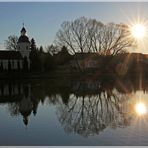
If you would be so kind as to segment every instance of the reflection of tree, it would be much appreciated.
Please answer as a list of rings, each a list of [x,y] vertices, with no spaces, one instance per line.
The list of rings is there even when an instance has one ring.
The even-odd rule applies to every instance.
[[[131,117],[128,117],[126,112],[128,104],[129,96],[132,92],[136,92],[138,90],[144,90],[144,92],[148,92],[148,88],[145,80],[139,83],[134,79],[126,80],[114,79],[116,80],[108,78],[106,79],[98,79],[92,78],[82,79],[75,79],[69,80],[65,79],[51,80],[35,80],[22,82],[20,81],[15,82],[11,81],[6,82],[4,81],[0,83],[0,103],[7,104],[8,111],[12,116],[16,116],[21,115],[25,124],[28,124],[29,117],[32,113],[36,116],[39,103],[57,106],[57,111],[59,120],[62,124],[67,132],[74,132],[84,136],[99,134],[103,130],[109,127],[115,128],[119,126],[124,127],[130,124]]]
[[[17,103],[15,102],[16,103],[12,103],[8,104],[8,109],[12,117],[13,116],[18,116],[20,112],[19,111],[19,107]]]
[[[130,123],[125,115],[123,110],[125,106],[124,102],[128,99],[125,94],[123,95],[117,94],[119,93],[115,90],[117,89],[109,90],[103,90],[101,87],[97,95],[94,95],[78,96],[72,95],[70,96],[69,101],[67,105],[62,104],[61,102],[58,106],[58,112],[59,120],[63,125],[65,129],[66,130],[64,131],[77,133],[81,135],[86,136],[97,134],[104,129],[109,126],[115,128],[119,126],[123,127],[129,125],[129,122]]]

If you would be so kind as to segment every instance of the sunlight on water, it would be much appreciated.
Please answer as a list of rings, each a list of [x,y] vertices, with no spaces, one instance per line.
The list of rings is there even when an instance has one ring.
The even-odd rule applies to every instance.
[[[140,102],[136,104],[135,108],[136,112],[138,115],[142,115],[146,114],[147,111],[146,108],[145,104],[141,102]]]

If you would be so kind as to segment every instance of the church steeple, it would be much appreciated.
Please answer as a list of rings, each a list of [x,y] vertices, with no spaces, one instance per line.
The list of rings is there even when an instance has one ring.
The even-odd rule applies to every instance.
[[[21,30],[21,34],[22,36],[26,35],[26,30],[24,26],[24,22],[23,25],[23,26]]]
[[[26,30],[24,26],[24,22],[23,25],[23,26],[20,32],[21,34],[18,40],[18,44],[20,42],[26,42],[30,43],[29,39],[26,34]]]
[[[21,54],[23,58],[27,58],[28,65],[28,69],[30,69],[30,57],[29,59],[30,51],[30,42],[28,37],[26,33],[26,30],[24,26],[24,22],[23,25],[23,26],[20,32],[21,34],[18,40],[17,44],[17,48],[18,50]]]

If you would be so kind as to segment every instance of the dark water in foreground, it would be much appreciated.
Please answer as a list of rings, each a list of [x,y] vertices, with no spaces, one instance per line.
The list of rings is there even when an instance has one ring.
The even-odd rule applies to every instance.
[[[108,80],[98,80],[88,78],[84,80],[49,80],[15,81],[1,81],[0,86],[0,145],[148,145],[148,81],[144,80],[121,80],[117,79],[112,81]]]

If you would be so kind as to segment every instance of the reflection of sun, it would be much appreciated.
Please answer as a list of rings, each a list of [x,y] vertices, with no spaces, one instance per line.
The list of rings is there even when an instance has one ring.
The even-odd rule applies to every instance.
[[[146,114],[147,110],[146,112],[146,107],[143,103],[139,102],[141,103],[137,103],[135,107],[136,113],[140,115],[142,115]]]
[[[143,39],[146,33],[146,27],[142,24],[136,24],[132,26],[131,29],[132,36],[137,39]]]

